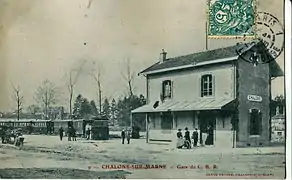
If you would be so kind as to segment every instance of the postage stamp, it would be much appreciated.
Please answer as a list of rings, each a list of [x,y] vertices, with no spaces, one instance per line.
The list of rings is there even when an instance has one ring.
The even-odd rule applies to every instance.
[[[256,0],[209,0],[208,5],[208,37],[212,38],[222,38],[243,37],[244,35],[247,37],[255,37],[255,30],[254,26],[255,22],[256,7],[254,1]]]

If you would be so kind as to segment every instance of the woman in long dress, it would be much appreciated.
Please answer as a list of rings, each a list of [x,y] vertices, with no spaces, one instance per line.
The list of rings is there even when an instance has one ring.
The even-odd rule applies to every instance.
[[[181,129],[178,129],[177,136],[177,148],[180,149],[182,148],[184,144],[184,140],[182,134]]]

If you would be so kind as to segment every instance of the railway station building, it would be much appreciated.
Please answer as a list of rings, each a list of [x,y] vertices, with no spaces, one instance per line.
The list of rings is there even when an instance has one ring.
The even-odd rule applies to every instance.
[[[212,131],[212,144],[215,146],[230,147],[265,146],[269,145],[271,138],[271,116],[270,112],[271,90],[271,80],[277,77],[284,76],[283,72],[275,60],[270,61],[271,57],[265,47],[261,42],[253,42],[244,44],[242,43],[234,46],[201,52],[173,58],[167,58],[167,53],[162,51],[160,60],[140,73],[146,77],[146,92],[147,104],[132,111],[132,114],[137,113],[141,113],[145,114],[146,124],[146,137],[147,141],[166,141],[175,143],[177,130],[181,128],[183,133],[186,126],[192,134],[196,127],[199,133],[199,139],[202,139],[202,132],[206,131],[207,127],[211,127]],[[248,61],[253,54],[257,54],[256,61]]]

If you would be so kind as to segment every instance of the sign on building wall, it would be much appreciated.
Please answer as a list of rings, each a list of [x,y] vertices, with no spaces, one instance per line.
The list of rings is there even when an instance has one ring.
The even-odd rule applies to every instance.
[[[247,98],[249,101],[257,102],[261,102],[262,101],[262,97],[261,96],[253,95],[248,95]]]

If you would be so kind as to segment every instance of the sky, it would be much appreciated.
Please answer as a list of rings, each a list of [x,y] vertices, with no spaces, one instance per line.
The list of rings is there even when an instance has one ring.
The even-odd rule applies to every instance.
[[[27,0],[23,1],[15,0],[0,0],[0,111],[12,110],[15,106],[12,97],[12,85],[19,86],[24,99],[24,106],[35,104],[34,95],[37,88],[44,79],[52,81],[60,90],[59,103],[67,107],[69,97],[66,85],[71,69],[76,75],[76,70],[84,63],[82,72],[78,78],[76,85],[75,96],[80,93],[90,100],[97,100],[97,86],[92,76],[88,72],[100,70],[103,96],[109,98],[119,98],[127,92],[127,84],[122,74],[126,72],[126,62],[130,61],[131,71],[136,74],[159,60],[159,54],[163,48],[168,52],[167,57],[173,57],[205,50],[205,29],[207,4],[205,0],[41,0]],[[283,3],[279,0],[258,0],[258,11],[268,12],[276,16],[283,24]],[[208,44],[208,50],[232,45],[241,40],[224,39],[209,39]],[[272,96],[284,93],[284,78],[278,78],[272,81]],[[135,76],[134,83],[135,94],[145,94],[145,77]],[[284,71],[284,53],[276,59]]]

